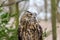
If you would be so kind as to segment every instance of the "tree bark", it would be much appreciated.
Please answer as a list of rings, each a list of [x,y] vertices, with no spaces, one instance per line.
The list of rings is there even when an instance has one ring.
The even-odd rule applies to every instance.
[[[13,5],[9,6],[9,10],[10,16],[14,15],[15,13],[16,7],[14,3]],[[15,0],[8,0],[9,4],[15,2]]]
[[[56,27],[56,17],[57,9],[56,0],[51,0],[51,8],[52,20],[51,19],[52,23],[52,34],[53,40],[57,40],[57,34],[56,30],[57,32]]]

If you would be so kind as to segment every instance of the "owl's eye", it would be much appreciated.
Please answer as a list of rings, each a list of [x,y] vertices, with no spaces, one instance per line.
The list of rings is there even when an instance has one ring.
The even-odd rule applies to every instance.
[[[32,17],[32,14],[30,13],[26,15],[28,16],[26,17]]]
[[[32,15],[32,13],[29,14]]]

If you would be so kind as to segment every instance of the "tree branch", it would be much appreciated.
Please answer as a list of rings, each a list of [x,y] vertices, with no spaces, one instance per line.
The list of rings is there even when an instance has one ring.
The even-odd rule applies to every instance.
[[[22,1],[20,0],[19,1],[13,2],[7,4],[3,4],[5,3],[5,1],[2,3],[0,7],[10,6],[14,4],[19,3],[23,1],[25,1],[23,0]]]

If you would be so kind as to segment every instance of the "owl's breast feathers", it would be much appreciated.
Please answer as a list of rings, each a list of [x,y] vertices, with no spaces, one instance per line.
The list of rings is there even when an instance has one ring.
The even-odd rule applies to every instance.
[[[33,28],[25,28],[20,25],[20,27],[18,29],[18,39],[21,40],[42,40],[42,29],[40,25],[38,24],[35,25],[31,27]]]

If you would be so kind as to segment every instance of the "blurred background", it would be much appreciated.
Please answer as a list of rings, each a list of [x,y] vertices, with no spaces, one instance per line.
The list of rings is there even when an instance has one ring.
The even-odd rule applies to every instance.
[[[0,40],[18,40],[17,35],[17,31],[19,23],[19,22],[21,15],[22,14],[26,12],[24,11],[31,11],[29,12],[34,13],[38,16],[36,16],[37,20],[41,26],[43,30],[43,39],[46,40],[54,40],[54,37],[53,36],[57,37],[56,38],[55,40],[59,40],[60,40],[60,0],[0,0]],[[54,34],[55,32],[55,35],[52,34]],[[53,32],[54,33],[52,33],[52,32]]]

